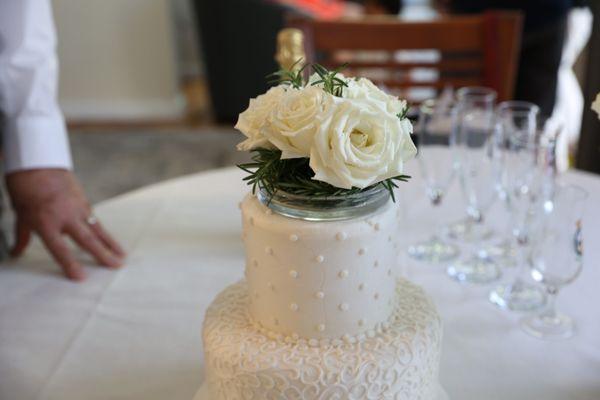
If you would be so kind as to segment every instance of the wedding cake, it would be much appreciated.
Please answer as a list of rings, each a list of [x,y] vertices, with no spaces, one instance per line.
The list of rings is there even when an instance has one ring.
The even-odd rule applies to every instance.
[[[254,162],[242,165],[255,194],[248,194],[240,205],[246,258],[244,279],[224,289],[208,308],[204,321],[203,336],[206,377],[201,397],[212,400],[261,399],[362,399],[431,400],[444,398],[438,379],[442,332],[441,322],[433,304],[421,288],[398,276],[398,208],[393,201],[395,183],[409,178],[401,174],[404,162],[415,154],[405,103],[379,90],[368,80],[347,79],[337,72],[314,66],[316,73],[305,83],[301,77],[302,70],[280,71],[281,83],[250,102],[250,108],[241,114],[237,126],[248,138],[238,147],[255,152]]]

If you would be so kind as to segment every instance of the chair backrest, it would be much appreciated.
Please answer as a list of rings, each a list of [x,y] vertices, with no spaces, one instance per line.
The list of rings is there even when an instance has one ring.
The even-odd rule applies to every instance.
[[[295,18],[290,19],[288,25],[302,29],[305,35],[306,51],[310,62],[317,62],[330,68],[349,62],[344,74],[368,77],[396,94],[415,102],[434,96],[441,90],[449,86],[455,88],[466,86],[487,86],[498,90],[498,100],[512,99],[521,37],[522,17],[518,12],[494,11],[472,16],[450,16],[430,21],[404,22],[394,17],[370,17],[358,20],[320,21]]]

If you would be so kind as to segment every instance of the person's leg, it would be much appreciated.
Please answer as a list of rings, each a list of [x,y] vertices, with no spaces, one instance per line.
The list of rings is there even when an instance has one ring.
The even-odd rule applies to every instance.
[[[533,102],[540,107],[542,115],[551,116],[555,101],[558,73],[561,59],[566,26],[566,16],[541,29],[524,33],[516,84],[515,99]]]
[[[5,233],[7,225],[5,218],[5,212],[6,200],[4,194],[4,182],[0,182],[0,262],[6,260],[9,256],[9,248],[6,234]],[[0,155],[2,154],[2,134],[3,118],[2,113],[0,113]],[[3,171],[1,165],[2,157],[0,156],[0,176],[4,176]]]

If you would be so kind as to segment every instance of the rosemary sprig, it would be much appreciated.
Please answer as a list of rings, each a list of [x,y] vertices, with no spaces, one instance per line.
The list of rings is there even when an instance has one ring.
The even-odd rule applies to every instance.
[[[410,177],[406,175],[401,175],[387,179],[363,189],[355,187],[348,189],[339,188],[322,181],[314,180],[314,173],[310,167],[308,158],[281,159],[281,150],[259,148],[252,151],[252,162],[237,165],[249,175],[242,179],[252,186],[252,192],[256,193],[257,188],[264,189],[268,196],[272,197],[276,191],[281,190],[292,194],[319,197],[349,195],[368,190],[380,185],[389,191],[391,198],[395,201],[393,190],[399,186],[395,182],[406,182]]]
[[[272,84],[287,84],[291,85],[294,89],[299,89],[305,86],[303,75],[303,71],[308,65],[307,63],[295,72],[294,67],[304,60],[301,58],[294,62],[294,63],[289,70],[284,68],[277,71],[266,76],[269,80],[268,82]]]
[[[348,86],[346,82],[342,79],[336,76],[337,74],[347,67],[348,63],[344,63],[344,64],[333,70],[329,70],[319,64],[313,64],[312,67],[313,71],[319,75],[320,79],[312,83],[312,85],[317,85],[322,83],[324,91],[338,97],[341,97],[343,92],[343,88]]]
[[[408,114],[409,108],[407,104],[402,111],[396,115],[400,121],[408,117]]]

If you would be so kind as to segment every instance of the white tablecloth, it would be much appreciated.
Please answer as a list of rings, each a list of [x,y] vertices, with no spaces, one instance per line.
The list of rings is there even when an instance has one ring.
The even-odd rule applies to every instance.
[[[126,267],[116,273],[90,265],[88,280],[78,285],[63,279],[37,242],[22,259],[0,266],[0,400],[56,399],[67,400],[125,399],[136,400],[190,400],[203,380],[204,372],[200,331],[204,312],[213,297],[225,286],[243,277],[243,258],[238,203],[246,191],[239,171],[231,168],[165,182],[103,203],[97,207],[97,213],[126,246],[129,256]],[[560,293],[558,307],[576,319],[578,326],[577,336],[567,341],[550,342],[534,339],[519,331],[517,315],[495,309],[485,298],[490,287],[458,285],[445,276],[442,266],[421,264],[403,257],[400,261],[404,275],[425,287],[437,305],[445,325],[441,371],[441,380],[452,399],[492,400],[543,399],[598,400],[600,394],[600,178],[580,173],[569,173],[563,179],[585,186],[591,193],[587,215],[584,221],[586,245],[583,272],[578,280]],[[426,237],[435,217],[416,175],[412,182],[402,186],[400,203],[405,211],[403,232],[405,244]],[[442,210],[446,223],[461,216],[464,208],[455,184]]]

